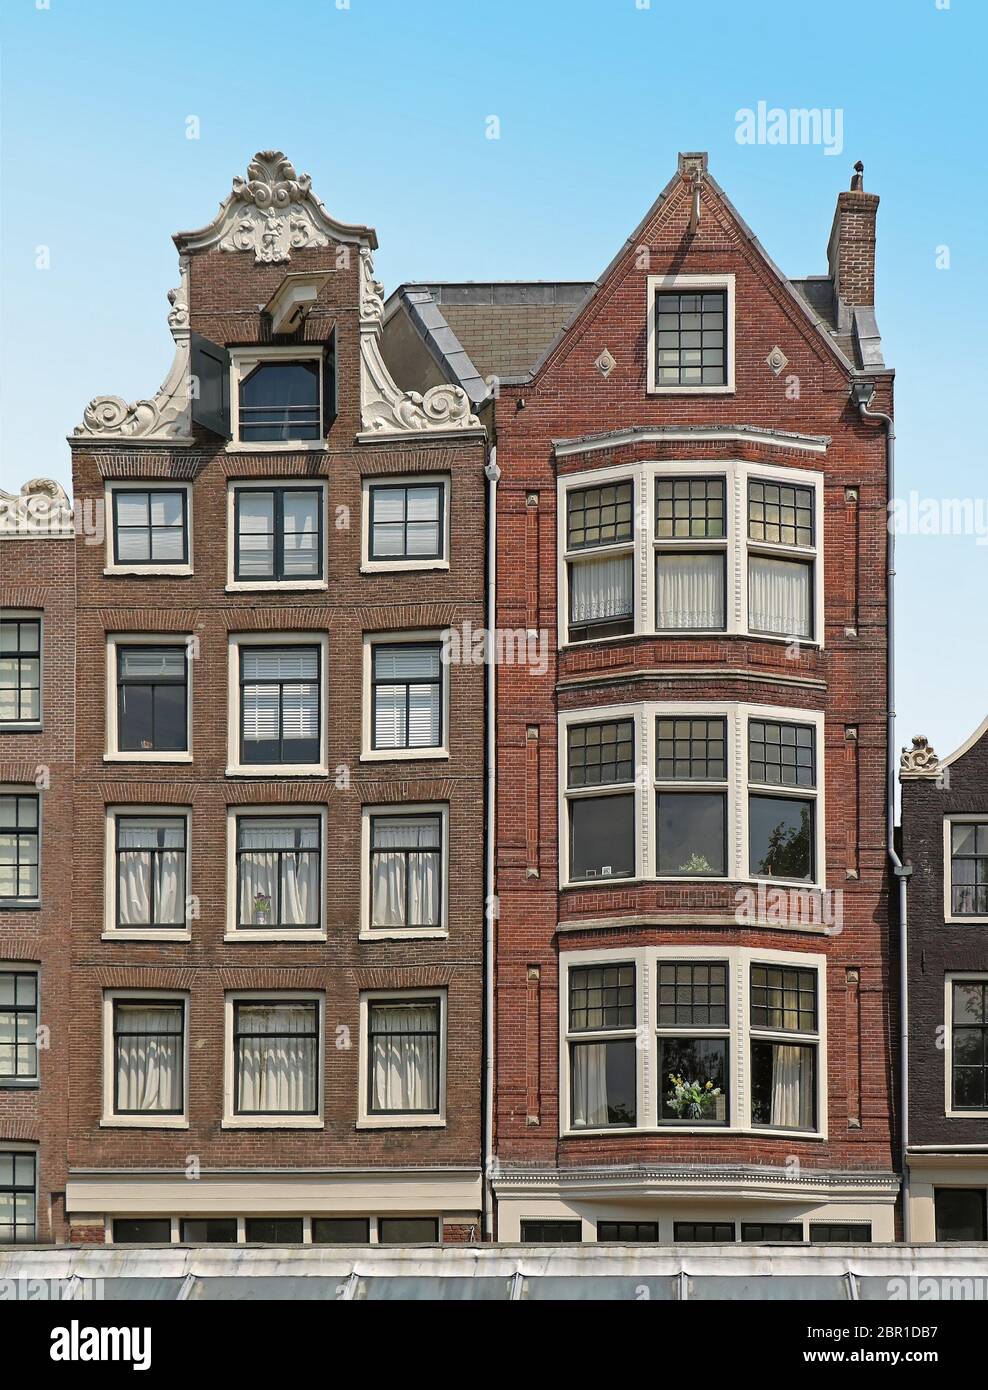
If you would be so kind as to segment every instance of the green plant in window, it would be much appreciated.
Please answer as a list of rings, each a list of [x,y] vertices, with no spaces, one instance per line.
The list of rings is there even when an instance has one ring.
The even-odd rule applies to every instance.
[[[713,867],[705,855],[693,852],[685,863],[680,865],[678,872],[682,874],[698,875],[713,873]]]

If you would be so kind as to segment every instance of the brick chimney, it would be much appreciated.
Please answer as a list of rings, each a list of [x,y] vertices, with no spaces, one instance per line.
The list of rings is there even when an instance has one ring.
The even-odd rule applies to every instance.
[[[879,196],[864,192],[863,179],[864,166],[860,161],[856,164],[850,190],[839,194],[828,246],[828,263],[837,301],[841,312],[859,306],[873,307],[875,298],[876,222]]]

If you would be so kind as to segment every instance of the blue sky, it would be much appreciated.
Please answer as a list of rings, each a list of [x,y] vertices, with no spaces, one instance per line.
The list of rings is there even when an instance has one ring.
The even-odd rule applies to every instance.
[[[4,0],[0,21],[2,80],[0,486],[12,490],[31,475],[69,479],[68,435],[92,395],[114,393],[130,399],[154,393],[171,361],[164,292],[178,282],[172,232],[206,224],[255,149],[283,148],[337,217],[376,226],[381,243],[376,269],[388,288],[410,278],[595,278],[673,172],[678,149],[708,149],[711,169],[779,265],[790,275],[822,273],[835,197],[859,157],[866,163],[866,187],[880,193],[878,311],[888,360],[897,368],[898,494],[988,502],[983,428],[986,297],[984,57],[988,25],[985,0],[709,0],[702,5],[653,0],[341,0]],[[901,536],[898,555],[899,743],[921,730],[944,752],[954,748],[988,713],[988,548],[971,535]],[[736,113],[758,104],[843,111],[843,152],[830,156],[821,146],[738,145]],[[500,139],[486,138],[491,115],[500,121]],[[189,117],[197,117],[199,139],[188,139]],[[950,269],[936,267],[943,246]]]

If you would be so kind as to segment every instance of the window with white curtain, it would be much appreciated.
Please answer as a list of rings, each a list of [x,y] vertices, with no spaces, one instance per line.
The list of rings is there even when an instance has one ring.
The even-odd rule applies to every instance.
[[[375,929],[441,928],[442,924],[442,817],[438,814],[375,814],[370,817],[370,928]]]
[[[723,630],[726,625],[727,521],[725,477],[676,477],[661,475],[656,480],[655,515],[656,625],[659,630]]]
[[[321,822],[319,817],[299,816],[272,817],[238,816],[236,830],[237,884],[237,929],[317,929],[321,924]]]
[[[242,487],[234,488],[234,577],[236,582],[317,580],[322,577],[323,493],[321,488],[288,486],[264,488]]]
[[[442,661],[441,644],[436,642],[375,642],[371,649],[371,736],[373,750],[398,749],[433,749],[441,747],[444,738],[443,717],[443,685],[447,668]]]
[[[282,647],[243,645],[240,650],[240,756],[242,764],[318,764],[320,760],[321,726],[320,703],[321,693],[320,648],[293,643]]]
[[[630,962],[582,967],[572,966],[569,972],[568,1044],[570,1067],[570,1120],[573,1129],[634,1127],[637,1113],[636,1050],[636,991],[635,968]]]
[[[181,1115],[184,1111],[184,1002],[175,999],[117,1000],[113,1000],[113,1113],[120,1115]]]
[[[818,1047],[817,970],[771,964],[751,964],[750,997],[751,1098],[753,1126],[779,1129],[812,1130],[816,1129],[816,1074]]]
[[[583,641],[630,633],[634,628],[634,483],[623,480],[604,485],[569,490],[566,500],[566,557],[569,597],[569,635],[571,641]]]
[[[186,841],[187,825],[185,816],[147,816],[117,815],[115,819],[116,857],[116,928],[183,927],[186,920]]]
[[[441,1107],[441,1033],[440,1022],[441,1004],[439,998],[370,999],[367,1006],[368,1110],[369,1115],[439,1115]]]
[[[233,1009],[234,1114],[239,1115],[315,1115],[319,1113],[319,1055],[320,1013],[318,1001],[283,999],[262,1002],[234,1001]]]
[[[814,497],[813,488],[758,477],[748,480],[748,576],[749,626],[752,631],[795,639],[812,639],[814,635],[813,608],[813,562],[806,558],[815,544]]]

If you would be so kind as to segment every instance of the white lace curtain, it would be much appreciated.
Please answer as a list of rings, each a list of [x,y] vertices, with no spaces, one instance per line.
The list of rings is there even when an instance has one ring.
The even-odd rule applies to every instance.
[[[812,637],[812,631],[810,566],[805,563],[752,555],[749,560],[749,622],[752,630],[790,637]]]
[[[814,1051],[809,1047],[779,1044],[772,1047],[772,1080],[771,1125],[780,1127],[812,1129],[814,1118]]]
[[[658,627],[665,629],[722,629],[725,625],[725,562],[723,554],[670,553],[664,552],[657,556],[657,585]]]
[[[570,624],[577,625],[629,617],[633,614],[633,564],[631,555],[605,556],[570,562]]]
[[[181,1005],[148,1007],[117,1004],[115,1014],[116,1050],[116,1110],[123,1112],[173,1112],[181,1110],[183,1069],[182,1044],[183,1010]]]
[[[319,926],[320,899],[319,878],[318,828],[296,822],[253,824],[241,822],[238,828],[240,904],[239,924],[249,926]]]
[[[315,1004],[298,1004],[240,1007],[237,1011],[237,1070],[236,1109],[244,1113],[315,1113],[317,1076],[317,1013]]]
[[[120,926],[162,926],[183,924],[185,919],[185,875],[184,826],[182,822],[162,823],[149,819],[129,819],[119,823],[117,829],[118,867],[118,905]]]
[[[438,817],[420,820],[396,818],[375,818],[373,826],[372,881],[371,889],[372,901],[371,924],[375,927],[437,926],[440,919],[440,827]]]
[[[385,1112],[434,1111],[438,1109],[439,1068],[438,1063],[438,1006],[434,1004],[370,1005],[371,1041],[371,1109]]]
[[[571,1048],[573,1120],[574,1127],[598,1128],[607,1126],[609,1119],[607,1087],[607,1043],[581,1044]]]

